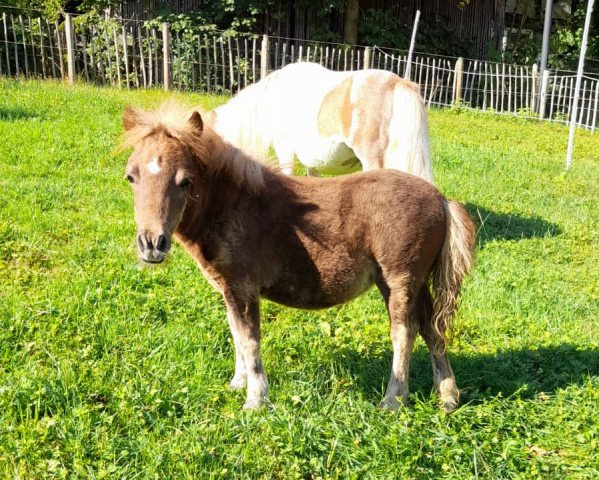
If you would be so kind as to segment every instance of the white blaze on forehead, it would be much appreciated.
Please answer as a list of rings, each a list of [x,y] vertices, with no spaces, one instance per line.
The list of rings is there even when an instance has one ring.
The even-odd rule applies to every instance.
[[[147,169],[149,170],[151,174],[155,174],[159,173],[161,169],[159,165],[158,164],[158,158],[154,157],[151,161],[146,164]]]

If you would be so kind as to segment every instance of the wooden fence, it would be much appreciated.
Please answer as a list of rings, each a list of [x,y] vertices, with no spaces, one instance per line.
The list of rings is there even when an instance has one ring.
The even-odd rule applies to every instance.
[[[233,37],[204,32],[198,28],[175,29],[167,24],[157,25],[141,22],[129,22],[125,26],[112,20],[103,20],[90,24],[68,15],[63,23],[49,22],[42,18],[5,12],[0,27],[0,75],[42,78],[57,78],[72,82],[78,80],[120,88],[161,88],[224,94],[234,93],[265,76],[268,72],[297,61],[313,61],[335,70],[352,70],[370,67],[392,71],[403,76],[407,65],[407,52],[385,50],[376,48],[336,45],[273,37]],[[436,57],[428,55],[416,55],[412,57],[411,79],[420,85],[422,95],[428,106],[453,106],[458,104],[464,107],[544,119],[568,123],[574,95],[575,74],[567,72],[538,72],[536,67],[503,64],[483,61]],[[580,93],[577,125],[594,131],[598,127],[599,79],[585,76]]]

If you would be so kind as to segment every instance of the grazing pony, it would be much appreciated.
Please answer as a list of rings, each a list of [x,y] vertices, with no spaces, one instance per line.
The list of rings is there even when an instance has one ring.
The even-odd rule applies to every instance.
[[[462,281],[471,266],[475,235],[474,224],[461,204],[446,200],[433,185],[417,177],[392,170],[366,172],[326,179],[288,176],[258,162],[204,126],[201,115],[169,104],[154,112],[128,108],[124,114],[124,145],[134,147],[126,167],[126,179],[132,184],[139,253],[143,262],[160,263],[170,249],[172,234],[197,262],[209,282],[223,295],[235,347],[236,359],[232,388],[248,387],[245,408],[257,408],[266,401],[268,384],[260,356],[260,296],[295,308],[320,309],[350,301],[376,283],[388,309],[393,350],[392,372],[382,404],[393,409],[408,399],[408,372],[413,343],[418,332],[423,336],[432,357],[434,379],[443,410],[452,411],[458,404],[458,391],[446,351],[446,339]]]
[[[417,85],[389,72],[380,70],[366,70],[339,72],[330,71],[318,64],[301,62],[289,65],[268,75],[262,80],[244,89],[226,104],[213,111],[211,122],[215,130],[227,141],[258,157],[264,157],[269,148],[273,146],[283,171],[292,174],[294,154],[310,173],[341,174],[357,170],[361,167],[365,171],[386,168],[391,168],[414,174],[432,183],[433,179],[426,111]]]

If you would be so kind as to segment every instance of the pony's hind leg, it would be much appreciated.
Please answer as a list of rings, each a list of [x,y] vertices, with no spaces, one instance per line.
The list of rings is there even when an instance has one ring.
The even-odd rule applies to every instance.
[[[358,160],[361,163],[363,172],[385,168],[384,161],[384,148],[382,148],[377,144],[372,145],[368,144],[366,149],[361,146],[352,146],[352,148],[355,153]]]
[[[257,298],[247,300],[238,298],[234,295],[225,295],[225,299],[229,321],[236,347],[236,373],[233,379],[247,384],[247,394],[244,409],[256,409],[261,407],[266,400],[268,391],[268,381],[260,358],[260,328],[259,303]]]
[[[457,408],[459,401],[459,392],[449,359],[446,350],[446,340],[438,335],[433,326],[432,305],[432,299],[427,287],[423,287],[420,292],[418,304],[418,310],[420,319],[419,324],[419,330],[429,350],[431,359],[435,388],[439,394],[440,406],[447,414]]]
[[[401,406],[407,404],[409,391],[409,370],[413,346],[417,331],[417,327],[411,315],[412,311],[411,306],[412,300],[408,281],[404,277],[394,282],[384,283],[380,281],[377,284],[386,302],[390,320],[390,335],[393,347],[393,357],[391,374],[381,407],[395,410]]]

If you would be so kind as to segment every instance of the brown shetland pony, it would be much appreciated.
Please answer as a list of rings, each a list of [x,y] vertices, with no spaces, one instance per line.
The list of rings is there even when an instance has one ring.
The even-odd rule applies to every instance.
[[[458,406],[458,391],[445,348],[445,333],[450,326],[461,284],[471,264],[475,232],[471,219],[460,204],[445,199],[432,184],[409,174],[391,170],[381,170],[325,179],[287,176],[266,167],[224,141],[210,129],[204,127],[200,113],[184,111],[169,104],[155,112],[127,109],[124,115],[125,136],[123,145],[135,147],[126,167],[126,178],[132,183],[140,256],[146,262],[159,263],[167,256],[173,234],[195,260],[209,281],[223,296],[236,351],[236,365],[231,387],[248,389],[244,408],[258,408],[266,401],[268,384],[260,356],[260,296],[295,308],[320,309],[346,302],[365,292],[373,283],[379,288],[388,309],[393,350],[392,372],[382,404],[392,409],[407,401],[410,356],[416,335],[421,333],[430,351],[435,381],[443,410],[450,411]],[[432,283],[433,300],[428,283]]]

